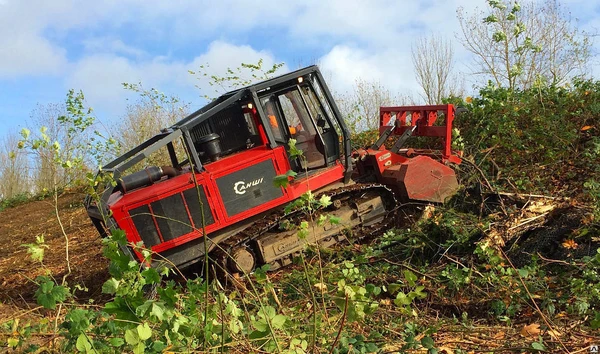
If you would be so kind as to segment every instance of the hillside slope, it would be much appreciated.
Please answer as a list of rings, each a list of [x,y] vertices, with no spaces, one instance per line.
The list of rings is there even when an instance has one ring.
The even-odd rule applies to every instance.
[[[59,280],[67,271],[65,240],[55,214],[54,200],[50,198],[45,200],[35,201],[12,208],[0,212],[0,294],[0,303],[27,309],[28,303],[35,303],[34,294],[37,287],[33,280],[48,271]],[[100,296],[102,283],[108,278],[107,268],[109,263],[102,255],[102,245],[100,237],[88,218],[82,205],[84,194],[75,192],[66,192],[59,196],[58,201],[59,214],[66,233],[69,238],[69,249],[71,272],[68,278],[69,284],[80,284],[88,289],[88,291],[77,291],[75,295],[79,301]],[[43,235],[47,246],[42,264],[31,259],[24,244],[35,243],[36,235]],[[4,317],[5,311],[1,311],[0,317]]]

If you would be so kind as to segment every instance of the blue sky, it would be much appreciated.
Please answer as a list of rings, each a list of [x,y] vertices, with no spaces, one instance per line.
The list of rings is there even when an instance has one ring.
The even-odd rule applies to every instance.
[[[394,92],[419,97],[410,56],[410,44],[419,36],[439,34],[454,42],[458,71],[467,71],[468,56],[454,37],[459,30],[455,9],[461,6],[466,9],[485,8],[485,0],[374,0],[232,1],[190,1],[114,0],[85,2],[72,0],[0,0],[0,125],[0,136],[23,127],[37,103],[62,103],[68,88],[83,89],[89,105],[93,107],[102,122],[117,121],[124,113],[129,93],[122,89],[121,82],[142,82],[145,87],[155,87],[166,93],[176,95],[191,103],[191,108],[198,108],[205,103],[200,97],[201,91],[195,85],[208,90],[205,82],[199,81],[187,72],[207,63],[216,74],[243,62],[255,62],[262,57],[267,66],[275,62],[286,62],[285,71],[317,62],[334,90],[340,92],[349,91],[357,78],[379,81]],[[600,5],[597,1],[567,0],[562,2],[580,22],[580,27],[592,32],[600,30]]]

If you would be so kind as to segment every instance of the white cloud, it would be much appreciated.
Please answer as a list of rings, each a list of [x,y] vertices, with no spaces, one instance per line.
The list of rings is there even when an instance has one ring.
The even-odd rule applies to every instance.
[[[83,40],[83,45],[87,53],[95,54],[100,53],[105,53],[120,54],[125,56],[130,57],[140,58],[147,55],[145,51],[126,44],[121,40],[117,38],[105,37],[96,37]]]
[[[34,75],[41,74],[57,74],[66,62],[65,51],[59,47],[55,46],[45,38],[39,34],[39,27],[22,13],[21,8],[13,3],[5,2],[0,5],[0,48],[2,48],[2,55],[0,55],[0,78],[12,78],[30,74]]]
[[[145,88],[154,87],[175,94],[180,93],[185,97],[196,96],[199,102],[201,92],[210,96],[215,96],[214,87],[210,86],[207,79],[200,80],[188,73],[188,70],[196,70],[202,65],[210,63],[210,67],[206,69],[208,75],[223,75],[227,68],[234,68],[239,66],[240,62],[255,63],[262,58],[266,69],[276,62],[271,53],[264,51],[258,51],[249,46],[237,46],[221,41],[214,41],[208,47],[207,51],[197,56],[190,61],[184,61],[161,58],[135,60],[114,54],[91,55],[83,58],[73,65],[66,78],[65,88],[74,88],[83,90],[90,104],[96,107],[110,107],[113,113],[120,113],[126,103],[125,99],[127,95],[122,86],[122,82],[135,83],[142,82]],[[221,92],[227,91],[229,87],[217,88]],[[285,66],[281,72],[287,71]],[[193,86],[198,85],[199,89]]]
[[[292,61],[314,56],[314,48],[325,52],[320,59],[324,70],[332,73],[332,86],[341,91],[350,89],[357,77],[379,81],[393,90],[416,91],[409,51],[411,43],[416,36],[438,32],[452,40],[459,29],[455,11],[460,6],[470,9],[485,4],[472,0],[422,0],[418,1],[376,0],[366,2],[358,0],[305,0],[301,2],[258,0],[253,2],[230,0],[216,2],[205,0],[182,0],[177,2],[142,0],[112,0],[82,3],[75,0],[0,0],[0,48],[4,49],[0,61],[0,78],[13,78],[25,75],[63,75],[66,87],[79,86],[105,100],[119,96],[121,81],[143,81],[149,85],[168,86],[189,90],[193,84],[206,85],[187,74],[187,69],[197,69],[200,64],[211,63],[211,72],[222,73],[228,67],[235,67],[241,62],[254,62],[260,58],[273,62],[276,56],[286,56],[279,47],[272,47],[273,53],[239,43],[260,43],[259,39],[272,34],[284,42],[282,47],[309,50],[305,55],[295,53]],[[582,0],[563,0],[575,13],[597,13],[594,2]],[[178,58],[171,54],[200,43],[199,52],[192,57]],[[468,54],[455,42],[456,58],[466,62]],[[67,42],[72,31],[84,36],[80,43]],[[165,43],[164,48],[144,48],[145,43]],[[588,15],[583,22],[587,28],[598,21]],[[71,54],[72,46],[84,47],[83,53]],[[212,41],[207,49],[204,44],[207,40]],[[125,37],[136,36],[131,42]]]
[[[32,33],[14,33],[13,36],[0,37],[0,48],[2,48],[2,55],[0,55],[0,79],[5,78],[13,78],[25,75],[34,75],[57,74],[64,68],[67,62],[65,50],[55,46],[45,39]]]
[[[412,73],[412,64],[409,52],[394,48],[374,52],[362,50],[358,48],[345,46],[336,46],[320,60],[320,65],[325,77],[330,77],[328,84],[335,92],[347,92],[353,89],[355,82],[359,79],[380,83],[389,90],[407,95],[414,95],[418,90],[415,79]]]
[[[239,67],[241,63],[256,64],[261,58],[263,61],[263,67],[266,71],[273,66],[277,61],[272,53],[265,51],[258,51],[247,45],[238,46],[219,40],[211,43],[208,48],[207,52],[193,59],[190,65],[192,70],[196,70],[202,65],[210,65],[205,70],[209,77],[212,75],[222,76],[226,73],[228,69],[234,69]],[[216,89],[210,87],[207,80],[196,81],[201,90],[209,91]],[[288,67],[284,65],[277,73],[283,73],[289,71]],[[231,89],[231,87],[216,88],[221,92]],[[247,74],[243,79],[252,79]],[[208,95],[213,95],[215,92],[207,92]]]
[[[50,39],[45,31],[51,29],[56,32],[57,37],[61,37],[61,32],[84,26],[93,27],[96,18],[114,11],[114,1],[105,2],[101,5],[92,3],[83,6],[74,0],[55,0],[51,1],[35,0],[30,1],[6,0],[0,3],[0,47],[2,51],[0,58],[0,78],[12,78],[21,76],[48,75],[55,75],[61,73],[66,67],[68,62],[66,50],[61,45]]]

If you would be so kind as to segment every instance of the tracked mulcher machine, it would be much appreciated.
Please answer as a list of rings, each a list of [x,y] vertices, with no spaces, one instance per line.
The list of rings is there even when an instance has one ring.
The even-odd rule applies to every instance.
[[[312,66],[227,93],[103,167],[98,176],[111,176],[112,181],[99,185],[99,198],[88,198],[86,204],[88,215],[103,237],[115,229],[124,230],[130,245],[139,245],[152,251],[152,265],[164,262],[181,268],[196,264],[207,251],[215,268],[231,273],[246,273],[263,264],[270,264],[272,269],[288,264],[307,242],[328,246],[340,241],[348,234],[372,234],[388,224],[398,206],[407,201],[441,203],[458,189],[457,179],[449,163],[460,163],[460,159],[451,149],[451,132],[455,111],[453,105],[409,107],[382,107],[380,115],[380,139],[368,148],[352,151],[349,131],[318,68]],[[282,207],[303,196],[308,190],[318,197],[326,194],[332,202],[323,213],[335,216],[339,223],[311,223],[306,239],[299,239],[296,228],[282,227],[286,219],[298,222],[298,212],[285,214]],[[441,148],[437,150],[406,149],[402,147],[411,136],[438,137]],[[144,261],[138,246],[126,248],[133,259]],[[289,183],[277,187],[273,182],[275,177],[287,174]],[[290,153],[293,144],[302,154]],[[153,166],[151,161],[162,161],[163,166]]]

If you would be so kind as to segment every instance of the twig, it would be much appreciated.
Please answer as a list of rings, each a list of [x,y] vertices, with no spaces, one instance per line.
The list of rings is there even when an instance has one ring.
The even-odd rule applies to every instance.
[[[463,161],[474,167],[477,170],[484,180],[489,190],[496,194],[500,196],[498,192],[492,187],[489,181],[482,170],[474,163],[468,160],[464,159],[463,160]],[[502,211],[505,216],[508,216],[508,211],[507,213],[506,208],[502,199],[503,198],[499,198],[500,204]]]
[[[523,222],[508,229],[508,231],[509,231],[527,224],[538,219],[543,217],[549,214],[549,212],[547,212],[531,218],[526,219],[524,222]]]
[[[2,321],[0,324],[1,325],[25,315],[32,312],[37,310],[41,308],[43,308],[43,306],[39,306],[32,309],[30,309],[22,313]]]
[[[584,348],[571,352],[571,354],[574,354],[588,351],[590,347],[589,346],[585,346]]]
[[[274,300],[280,309],[283,311],[284,309],[277,295],[274,287],[271,287],[270,290]]]
[[[484,352],[500,352],[509,351],[513,352],[526,350],[525,351],[547,352],[546,350],[534,349],[536,348],[528,347],[511,347],[507,348],[487,349],[484,350]]]
[[[496,192],[496,194],[503,196],[514,197],[535,198],[541,198],[555,200],[568,200],[571,198],[565,197],[553,197],[544,195],[532,194],[513,193],[503,192]]]
[[[566,265],[571,266],[583,266],[586,264],[582,263],[571,263],[561,260],[557,260],[549,259],[544,257],[538,252],[537,251],[537,256],[541,259],[549,263],[557,263]]]
[[[485,279],[485,276],[483,274],[472,267],[467,267],[459,261],[445,254],[443,256],[449,260],[459,265],[464,268],[467,268],[471,270],[475,273],[477,274],[484,279]]]
[[[401,263],[393,262],[386,258],[381,258],[380,260],[384,261],[390,264],[406,268],[407,269],[422,276],[434,281],[437,280],[433,277],[419,271],[405,264]]]
[[[537,311],[543,320],[550,330],[555,331],[553,326],[550,323],[537,304],[531,293],[525,283],[523,279],[510,259],[500,247],[499,249],[500,251],[509,264],[515,271],[520,281]],[[570,352],[560,338],[557,337],[558,342],[560,343],[565,353],[570,354]]]
[[[342,332],[346,319],[347,310],[348,306],[348,294],[346,294],[345,301],[344,311],[343,312],[340,326],[338,332],[329,352],[329,354],[333,354],[335,347],[336,347]]]
[[[61,285],[66,285],[66,281],[68,277],[71,273],[70,259],[69,254],[69,237],[66,232],[59,213],[58,204],[58,192],[56,178],[55,176],[54,183],[55,186],[54,191],[54,210],[56,218],[65,241],[65,256],[67,271],[65,275],[63,275],[62,281]]]

